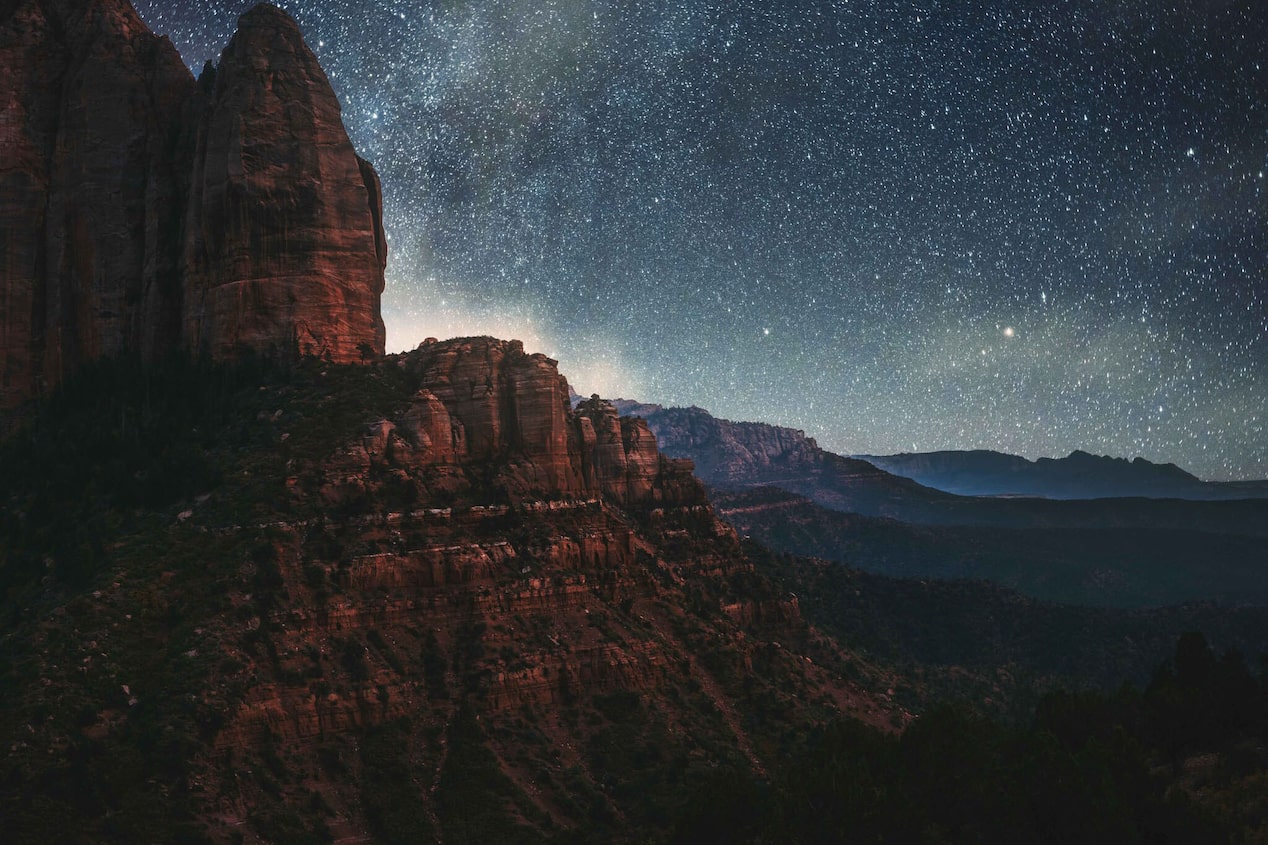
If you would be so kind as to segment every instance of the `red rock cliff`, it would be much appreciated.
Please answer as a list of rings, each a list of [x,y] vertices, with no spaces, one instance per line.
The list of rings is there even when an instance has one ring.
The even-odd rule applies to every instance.
[[[381,353],[384,336],[378,308],[386,253],[377,176],[352,150],[330,85],[290,18],[272,7],[258,7],[243,17],[210,91],[201,90],[168,40],[152,34],[125,0],[5,0],[0,8],[0,408],[11,408],[95,357],[130,352],[150,357],[184,344],[226,358],[242,348],[358,360],[364,347]]]
[[[412,486],[411,501],[433,501],[467,493],[474,484],[492,486],[512,505],[540,499],[590,498],[641,511],[664,507],[692,507],[707,504],[703,489],[692,475],[692,462],[660,455],[655,438],[642,420],[618,418],[614,406],[596,397],[571,410],[567,380],[557,371],[557,362],[539,353],[526,353],[521,342],[478,337],[427,343],[394,359],[395,364],[411,374],[415,392],[408,404],[390,418],[369,422],[359,441],[347,446],[325,471],[322,484],[326,505],[337,506],[379,495],[384,484]]]
[[[131,349],[145,352],[174,342],[169,314],[179,285],[179,206],[183,104],[194,95],[194,81],[170,43],[151,34],[126,2],[27,2],[9,3],[7,13],[0,13],[0,273],[0,406],[11,406],[86,360]]]
[[[365,440],[366,459],[350,455],[349,470],[386,455],[397,467],[455,467],[465,463],[498,467],[499,486],[514,500],[557,494],[603,496],[622,505],[701,504],[705,498],[691,476],[691,463],[663,457],[643,420],[618,417],[614,406],[595,397],[570,410],[568,381],[557,371],[557,362],[541,354],[526,354],[521,342],[481,337],[427,343],[398,360],[416,376],[421,389],[398,418],[375,423]]]
[[[260,4],[241,18],[238,30],[221,57],[209,103],[200,123],[185,233],[185,294],[183,321],[186,344],[224,358],[240,347],[317,355],[340,361],[359,360],[361,344],[381,353],[385,338],[379,307],[386,256],[380,221],[379,189],[374,170],[357,157],[341,121],[340,106],[320,65],[289,15],[271,6]]]

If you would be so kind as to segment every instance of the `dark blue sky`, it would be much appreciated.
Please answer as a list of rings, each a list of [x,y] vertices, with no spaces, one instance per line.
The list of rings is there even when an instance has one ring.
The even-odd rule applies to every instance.
[[[1207,478],[1268,477],[1268,9],[1260,0],[1171,3],[1137,0],[1058,2],[618,2],[614,0],[451,0],[428,3],[284,1],[333,79],[353,141],[383,176],[391,251],[384,307],[390,348],[410,348],[426,336],[484,333],[518,337],[555,357],[578,391],[705,407],[721,416],[794,425],[841,453],[987,447],[1034,457],[1087,451],[1175,462]],[[136,1],[154,31],[170,35],[191,67],[217,56],[249,2]]]

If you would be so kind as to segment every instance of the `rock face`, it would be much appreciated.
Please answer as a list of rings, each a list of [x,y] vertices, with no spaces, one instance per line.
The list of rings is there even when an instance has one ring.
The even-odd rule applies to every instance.
[[[398,361],[422,386],[399,417],[370,424],[361,443],[346,451],[330,493],[335,500],[348,495],[347,484],[359,495],[357,477],[382,462],[402,472],[430,468],[434,486],[416,491],[418,500],[433,499],[442,488],[453,492],[464,488],[460,467],[466,465],[499,466],[496,483],[510,503],[557,495],[605,497],[622,506],[694,505],[706,501],[693,477],[691,460],[665,458],[643,419],[619,418],[613,405],[596,396],[570,409],[570,390],[555,361],[543,355],[526,353],[521,342],[482,337],[425,343]]]
[[[359,359],[361,343],[381,353],[385,331],[379,312],[386,253],[380,217],[380,190],[373,169],[356,155],[341,122],[340,107],[322,69],[286,13],[262,4],[241,17],[238,31],[224,51],[200,125],[185,233],[185,294],[183,324],[187,344],[226,357],[241,346],[263,351],[275,347],[345,361]]]
[[[194,82],[169,41],[152,36],[128,4],[120,2],[30,2],[11,4],[0,23],[0,240],[0,404],[9,407],[83,362],[99,356],[175,342],[162,318],[178,283],[182,109],[194,92]]]
[[[541,354],[526,355],[521,342],[477,338],[439,344],[424,344],[409,365],[446,409],[451,422],[452,441],[440,447],[455,461],[490,461],[509,454],[517,454],[524,488],[546,492],[576,492],[582,487],[574,454],[570,454],[570,445],[575,445],[575,435],[568,418],[568,384],[555,368],[555,362]]]
[[[653,488],[653,483],[659,472],[660,457],[656,439],[643,419],[619,416],[616,408],[596,395],[577,406],[583,442],[585,462],[584,472],[589,483],[603,493],[622,501],[637,501],[646,497]],[[679,461],[684,466],[690,461]]]
[[[182,345],[223,358],[246,348],[265,353],[322,355],[338,361],[360,360],[362,350],[383,351],[383,328],[378,308],[385,258],[378,182],[372,168],[356,156],[340,122],[338,102],[293,21],[276,9],[261,6],[244,16],[218,72],[196,82],[169,41],[152,34],[125,0],[21,0],[0,5],[0,372],[0,408],[12,408],[93,358],[129,352],[151,357]]]
[[[813,438],[808,438],[802,431],[756,422],[734,422],[717,418],[700,408],[666,408],[617,399],[616,406],[621,413],[644,416],[653,427],[662,448],[672,454],[690,456],[695,460],[698,473],[703,480],[715,484],[749,481],[757,475],[773,471],[804,471],[823,463],[825,454]]]

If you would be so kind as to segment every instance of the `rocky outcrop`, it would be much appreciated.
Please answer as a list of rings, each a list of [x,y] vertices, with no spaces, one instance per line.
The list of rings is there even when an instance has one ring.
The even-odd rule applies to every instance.
[[[618,399],[616,406],[624,414],[633,414],[646,418],[663,450],[671,454],[692,456],[700,477],[710,483],[742,482],[772,470],[803,471],[822,463],[824,453],[813,438],[806,437],[803,431],[761,423],[734,422],[717,418],[700,408],[666,408]]]
[[[619,417],[615,406],[596,395],[578,405],[577,412],[583,443],[584,471],[589,483],[596,486],[604,493],[622,501],[639,501],[649,495],[660,469],[660,457],[656,439],[641,418]]]
[[[620,418],[612,404],[595,397],[572,410],[568,382],[557,370],[557,362],[543,355],[526,353],[521,342],[482,337],[439,342],[429,340],[397,362],[412,375],[420,387],[407,408],[394,419],[373,422],[360,445],[350,446],[336,465],[336,478],[327,481],[337,499],[339,484],[357,486],[356,477],[366,478],[371,463],[385,461],[396,468],[432,467],[431,482],[453,486],[459,464],[498,466],[498,483],[512,502],[554,495],[605,497],[620,505],[641,506],[703,502],[703,493],[691,475],[692,463],[661,456],[655,438],[642,419]],[[435,487],[418,491],[421,499],[435,494]]]
[[[374,170],[357,157],[341,121],[340,106],[323,71],[291,18],[273,6],[259,5],[244,15],[214,74],[214,85],[200,122],[185,230],[183,326],[187,344],[223,358],[240,349],[291,351],[343,361],[359,360],[361,345],[381,354],[385,333],[378,306],[386,257],[379,210],[380,192]]]
[[[219,67],[196,82],[169,41],[151,34],[126,0],[21,0],[0,5],[0,381],[0,408],[12,408],[93,358],[128,353],[152,357],[183,345],[225,359],[246,348],[265,353],[321,355],[339,361],[358,361],[364,351],[383,352],[383,327],[378,309],[386,251],[381,222],[381,191],[372,168],[356,156],[341,123],[334,93],[290,17],[265,5],[246,14]]]
[[[395,447],[394,457],[399,461],[419,465],[442,465],[455,463],[466,452],[465,430],[460,421],[455,421],[442,401],[432,391],[423,388],[414,396],[408,408],[399,419],[396,429],[406,442]]]
[[[512,460],[517,467],[516,485],[526,491],[549,492],[581,492],[582,485],[575,454],[575,437],[568,404],[568,383],[558,372],[556,362],[543,355],[525,353],[522,342],[477,338],[441,343],[425,343],[404,362],[443,407],[451,422],[452,441],[440,449],[456,461],[486,462],[498,459]],[[440,425],[433,425],[434,436],[443,437]]]

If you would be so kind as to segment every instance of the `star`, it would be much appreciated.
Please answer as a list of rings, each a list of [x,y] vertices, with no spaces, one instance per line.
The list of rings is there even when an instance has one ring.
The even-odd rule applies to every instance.
[[[824,447],[843,453],[988,448],[1034,457],[1085,451],[1169,462],[1211,479],[1268,477],[1268,367],[1263,366],[1268,310],[1268,207],[1263,198],[1268,113],[1261,101],[1266,20],[1257,3],[1184,4],[1137,0],[1114,13],[1150,28],[1148,37],[1123,39],[1119,26],[1091,27],[1077,4],[912,1],[901,15],[885,3],[825,3],[819,15],[791,3],[727,0],[634,4],[611,0],[546,5],[500,0],[421,4],[403,20],[397,6],[371,0],[277,0],[296,18],[335,87],[353,145],[381,176],[390,249],[383,305],[389,348],[401,350],[450,331],[520,335],[552,350],[580,392],[705,407],[719,416],[811,429]],[[219,54],[252,0],[134,0],[153,30],[170,37],[194,72]],[[989,333],[1006,342],[1016,389],[1000,392]],[[1160,402],[1168,413],[1146,433],[1134,411]],[[754,324],[779,344],[735,344]]]

